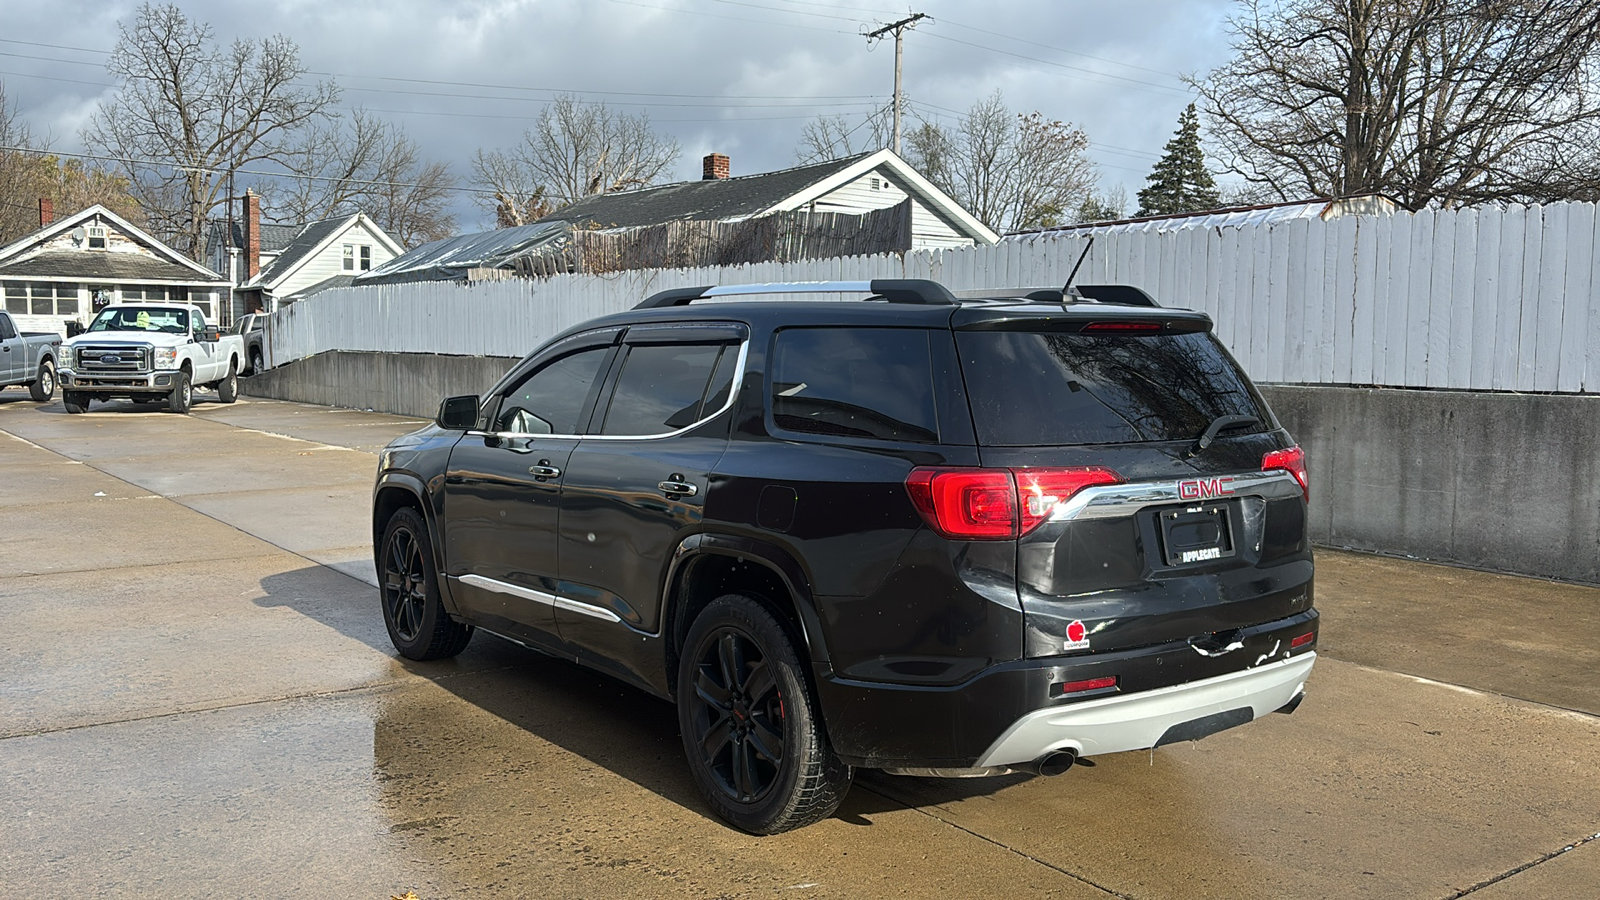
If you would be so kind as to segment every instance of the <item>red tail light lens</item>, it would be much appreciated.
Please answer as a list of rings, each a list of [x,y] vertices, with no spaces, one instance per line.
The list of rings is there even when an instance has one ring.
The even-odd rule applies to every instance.
[[[1087,333],[1119,333],[1148,334],[1160,332],[1164,326],[1160,322],[1109,321],[1087,323],[1080,331]]]
[[[1305,498],[1309,503],[1309,485],[1303,450],[1296,446],[1287,449],[1272,451],[1264,455],[1262,462],[1262,471],[1282,470],[1291,473],[1301,485]]]
[[[928,524],[943,536],[963,540],[1006,540],[1025,535],[1049,518],[1057,505],[1088,486],[1121,482],[1116,472],[1102,467],[1031,469],[939,468],[923,467],[912,470],[905,482],[910,499]]]

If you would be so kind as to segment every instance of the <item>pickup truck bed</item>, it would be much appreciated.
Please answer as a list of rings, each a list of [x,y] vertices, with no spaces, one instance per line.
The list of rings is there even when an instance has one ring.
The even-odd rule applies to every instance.
[[[49,401],[54,395],[61,340],[59,335],[52,333],[20,332],[8,312],[0,310],[0,388],[15,385],[26,385],[33,400],[41,402]]]

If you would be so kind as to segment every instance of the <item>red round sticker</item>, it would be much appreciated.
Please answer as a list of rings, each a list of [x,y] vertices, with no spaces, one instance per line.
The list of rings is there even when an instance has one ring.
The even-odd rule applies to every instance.
[[[1084,625],[1081,621],[1074,621],[1067,626],[1066,635],[1069,640],[1073,642],[1079,642],[1085,639],[1086,629]]]

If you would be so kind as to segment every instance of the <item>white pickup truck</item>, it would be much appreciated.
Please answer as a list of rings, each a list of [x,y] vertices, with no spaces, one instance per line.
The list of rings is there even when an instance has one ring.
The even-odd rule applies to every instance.
[[[244,339],[237,335],[220,335],[218,327],[207,323],[200,309],[190,304],[143,302],[108,306],[99,313],[82,334],[67,340],[61,347],[58,376],[67,413],[86,412],[91,400],[128,399],[138,402],[164,401],[172,412],[187,413],[191,407],[194,387],[216,388],[222,402],[233,403],[237,396],[237,380],[244,354]]]

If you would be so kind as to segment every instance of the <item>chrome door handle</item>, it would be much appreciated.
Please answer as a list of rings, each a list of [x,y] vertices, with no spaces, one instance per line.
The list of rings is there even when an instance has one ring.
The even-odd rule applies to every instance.
[[[528,472],[538,478],[555,478],[560,476],[562,471],[560,468],[554,466],[542,464],[528,467]]]
[[[658,489],[669,497],[678,496],[695,496],[698,492],[698,488],[695,484],[688,482],[680,475],[674,474],[667,480],[658,482]]]

